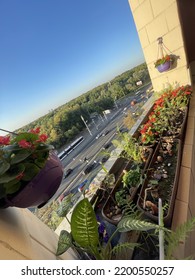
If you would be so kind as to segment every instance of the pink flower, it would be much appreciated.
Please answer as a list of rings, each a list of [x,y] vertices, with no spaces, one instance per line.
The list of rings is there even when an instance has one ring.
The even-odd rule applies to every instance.
[[[10,143],[10,136],[0,136],[0,145],[9,145]]]
[[[31,148],[32,146],[33,145],[29,142],[25,140],[20,140],[18,143],[19,146],[23,148]]]
[[[40,127],[39,127],[35,129],[31,129],[29,132],[36,134],[39,134],[40,132]]]
[[[48,137],[46,134],[41,134],[39,137],[38,143],[39,142],[46,142],[46,141]]]

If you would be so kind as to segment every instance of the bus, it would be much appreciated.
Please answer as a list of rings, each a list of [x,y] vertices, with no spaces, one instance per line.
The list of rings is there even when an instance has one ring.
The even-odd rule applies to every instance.
[[[84,140],[84,137],[82,136],[78,138],[73,142],[64,150],[60,153],[59,152],[58,156],[61,161],[70,153]]]

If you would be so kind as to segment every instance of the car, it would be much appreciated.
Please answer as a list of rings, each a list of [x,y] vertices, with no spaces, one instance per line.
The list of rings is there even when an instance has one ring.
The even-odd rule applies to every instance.
[[[86,175],[90,173],[95,167],[97,163],[95,160],[93,163],[87,165],[87,166],[82,172],[83,175]]]
[[[106,136],[109,132],[109,130],[105,130],[102,134],[102,136]]]
[[[100,164],[102,164],[106,162],[109,158],[111,156],[107,155],[105,156],[104,156],[100,162]]]
[[[99,139],[102,135],[100,132],[98,135],[97,133],[96,139]]]
[[[106,143],[103,147],[103,149],[108,149],[112,144],[113,143],[110,142]]]
[[[73,171],[74,170],[70,168],[68,169],[64,172],[64,178],[67,178]]]
[[[85,180],[77,186],[78,191],[81,192],[85,189],[85,186],[88,182],[87,178],[86,180]],[[86,190],[88,189],[87,187]]]

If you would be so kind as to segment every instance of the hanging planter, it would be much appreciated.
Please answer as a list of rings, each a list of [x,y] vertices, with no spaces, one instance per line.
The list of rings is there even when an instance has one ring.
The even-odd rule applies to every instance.
[[[167,71],[171,69],[172,64],[173,60],[173,56],[171,54],[167,54],[166,51],[167,48],[164,46],[162,37],[160,37],[156,40],[158,40],[158,56],[160,51],[160,58],[158,58],[154,64],[156,69],[161,73]]]
[[[54,194],[60,186],[63,175],[63,167],[58,157],[53,150],[53,146],[46,144],[47,137],[44,133],[40,135],[40,129],[38,128],[29,132],[17,134],[14,133],[14,137],[6,136],[0,136],[0,208],[4,208],[12,206],[24,208],[44,205]]]
[[[164,61],[165,59],[165,62],[162,63],[161,61],[162,64],[157,65],[155,66],[160,73],[167,71],[171,68],[171,60],[167,60],[170,59],[170,56],[166,56],[163,60]]]

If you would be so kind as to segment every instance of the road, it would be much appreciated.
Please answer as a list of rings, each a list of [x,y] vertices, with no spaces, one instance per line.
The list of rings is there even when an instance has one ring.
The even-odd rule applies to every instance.
[[[122,127],[124,115],[123,112],[130,109],[133,114],[139,108],[138,104],[141,102],[145,103],[148,100],[146,96],[146,91],[150,86],[149,84],[138,94],[133,97],[127,97],[120,101],[120,104],[118,101],[118,106],[110,114],[106,115],[106,118],[94,121],[91,125],[90,128],[92,135],[90,135],[87,129],[82,134],[84,141],[71,152],[62,162],[65,171],[70,168],[74,170],[68,177],[63,179],[61,184],[58,190],[52,198],[52,200],[56,200],[64,191],[69,191],[76,188],[80,183],[87,179],[92,179],[98,172],[101,168],[100,162],[104,156],[101,152],[103,151],[102,147],[107,143],[110,143],[113,139],[117,137],[116,134],[117,127]],[[93,163],[95,160],[96,162],[95,168],[87,175],[83,175],[82,172],[87,166],[89,164]],[[106,130],[109,131],[106,136],[101,136],[96,140],[96,136]],[[132,100],[136,100],[138,106],[130,106]],[[115,147],[111,146],[108,151],[110,151]],[[87,158],[87,161],[84,161],[84,158]]]

